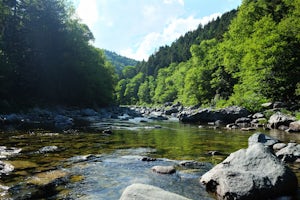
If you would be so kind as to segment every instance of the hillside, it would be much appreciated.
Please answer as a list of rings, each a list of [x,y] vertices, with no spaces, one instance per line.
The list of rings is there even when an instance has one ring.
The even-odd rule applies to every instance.
[[[139,62],[138,61],[119,55],[116,53],[111,51],[105,50],[103,50],[106,58],[109,62],[111,62],[113,66],[115,66],[117,74],[121,74],[122,70],[127,66],[137,66],[135,65]]]

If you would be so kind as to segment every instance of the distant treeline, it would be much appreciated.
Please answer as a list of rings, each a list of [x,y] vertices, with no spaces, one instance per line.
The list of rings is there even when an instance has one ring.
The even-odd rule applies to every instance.
[[[103,49],[105,50],[103,50],[107,60],[114,66],[117,74],[120,75],[122,74],[122,71],[125,67],[130,66],[135,66],[138,62],[138,61],[120,55],[114,52],[107,50]]]
[[[43,105],[90,106],[104,106],[110,104],[113,100],[113,90],[116,79],[114,69],[112,65],[106,62],[103,51],[93,47],[89,42],[95,39],[89,28],[76,17],[74,7],[66,0],[0,0],[0,110],[16,109],[30,106]]]
[[[231,105],[238,105],[243,106],[253,111],[259,110],[261,103],[270,101],[299,102],[300,92],[300,0],[244,0],[239,9],[228,12],[204,26],[199,26],[197,30],[187,33],[174,42],[171,46],[160,47],[158,51],[151,56],[147,62],[143,61],[134,66],[124,68],[121,76],[116,88],[117,100],[120,104],[156,104],[179,101],[185,105],[201,105],[221,107]]]

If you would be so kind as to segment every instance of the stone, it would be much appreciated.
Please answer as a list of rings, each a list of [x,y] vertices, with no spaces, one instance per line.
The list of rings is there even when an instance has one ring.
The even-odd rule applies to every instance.
[[[260,113],[256,113],[251,117],[254,119],[264,118],[265,117],[264,114]]]
[[[164,174],[172,174],[176,172],[176,170],[174,166],[155,166],[151,168],[152,171],[157,173]]]
[[[294,143],[288,143],[288,145],[284,148],[283,148],[276,153],[276,156],[280,159],[287,162],[293,162],[300,158],[300,144]]]
[[[223,155],[221,152],[217,151],[211,151],[207,152],[207,155],[214,156],[219,155]]]
[[[271,102],[267,102],[269,103],[265,103],[261,104],[262,107],[267,109],[271,109],[273,107],[273,103]]]
[[[247,128],[242,128],[239,130],[244,131],[255,131],[257,129],[254,127],[245,127]]]
[[[291,122],[289,125],[289,132],[300,132],[300,120],[294,122]]]
[[[179,115],[179,120],[186,123],[195,123],[199,122],[202,123],[213,122],[219,120],[226,124],[235,122],[238,118],[245,117],[247,117],[250,113],[249,111],[244,108],[239,107],[235,106],[231,106],[223,109],[217,110],[207,109],[209,108],[199,110],[195,112],[191,113],[183,113]]]
[[[34,176],[30,178],[26,181],[27,184],[31,184],[39,186],[46,186],[50,184],[54,184],[55,185],[60,179],[64,179],[65,178],[69,175],[66,171],[60,170],[56,170],[52,171],[39,173]]]
[[[179,165],[186,168],[191,169],[203,169],[207,171],[211,169],[212,168],[212,164],[211,163],[199,162],[192,160],[187,160],[179,162]]]
[[[277,129],[282,131],[286,131],[290,128],[289,127],[285,125],[280,125]]]
[[[260,143],[261,143],[266,146],[270,147],[279,142],[279,140],[275,139],[276,138],[271,137],[259,132],[258,132],[256,133],[255,133],[251,136],[248,138],[248,145],[249,147],[255,144]]]
[[[108,134],[109,135],[113,133],[112,130],[108,129],[104,130],[101,132],[104,134]]]
[[[2,159],[6,158],[10,156],[13,156],[20,153],[22,150],[21,148],[9,147],[4,146],[0,146],[0,158]]]
[[[52,171],[43,172],[33,175],[35,176],[29,177],[25,181],[19,182],[19,183],[9,188],[8,192],[12,195],[12,199],[49,199],[49,197],[55,196],[60,191],[56,189],[63,186],[70,181],[70,175],[67,171],[61,170],[54,170]]]
[[[47,146],[40,148],[38,151],[38,153],[49,153],[58,151],[58,147],[56,146]]]
[[[200,182],[205,185],[207,191],[214,193],[218,196],[218,199],[244,199],[248,200],[253,199],[270,199],[284,196],[293,195],[296,193],[298,186],[297,176],[275,156],[269,148],[264,146],[263,144],[258,143],[250,146],[246,149],[239,150],[233,153],[222,162],[206,173],[201,177]]]
[[[158,160],[155,158],[153,158],[145,156],[141,158],[141,161],[152,162]]]
[[[251,119],[247,117],[241,117],[243,118],[238,118],[235,122],[235,124],[237,124],[250,123],[251,121]]]
[[[282,149],[288,145],[284,143],[277,143],[273,145],[273,150],[278,151]]]
[[[278,102],[274,102],[273,105],[273,109],[278,108],[283,108],[285,105],[286,107],[285,103],[277,101]]]
[[[268,121],[269,124],[271,128],[275,128],[276,129],[280,126],[282,125],[289,126],[290,123],[295,121],[295,118],[284,114],[280,112],[276,112],[278,113],[273,114]]]
[[[188,198],[184,197],[174,193],[169,192],[157,187],[149,185],[137,183],[136,183],[127,187],[123,192],[120,198],[120,200],[156,200],[160,199],[167,200],[188,200]]]
[[[170,115],[174,113],[178,113],[180,111],[178,109],[174,107],[175,108],[166,109],[164,113],[166,115]]]
[[[14,166],[6,162],[0,161],[0,176],[4,175],[8,175],[14,170]]]
[[[232,124],[227,124],[226,127],[228,129],[238,129],[239,127],[240,126],[234,123],[230,123]]]

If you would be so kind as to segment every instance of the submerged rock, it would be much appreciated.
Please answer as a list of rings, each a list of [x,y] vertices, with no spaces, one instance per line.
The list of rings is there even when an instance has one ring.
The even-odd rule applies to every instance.
[[[51,199],[50,197],[56,195],[58,192],[57,188],[58,186],[63,185],[67,183],[69,179],[69,173],[65,171],[61,170],[55,170],[53,171],[44,172],[34,175],[36,176],[31,177],[25,182],[20,183],[12,187],[8,190],[11,195],[13,199]]]
[[[179,165],[189,169],[203,169],[208,171],[209,170],[212,168],[212,164],[210,163],[203,162],[199,162],[192,160],[184,160],[186,161],[181,161],[179,164]]]
[[[188,200],[188,198],[184,197],[174,193],[169,192],[157,187],[149,185],[137,183],[129,186],[125,189],[120,198],[120,200],[135,200],[133,199],[140,200],[156,200],[160,199],[167,200]]]
[[[264,146],[263,144],[258,143],[250,146],[246,149],[239,150],[233,153],[222,162],[202,176],[200,182],[206,186],[207,191],[214,193],[218,196],[219,199],[241,199],[245,200],[260,199],[268,199],[288,195],[293,195],[297,190],[298,185],[297,178],[293,172],[289,168],[282,164],[280,160],[273,154],[269,148]]]

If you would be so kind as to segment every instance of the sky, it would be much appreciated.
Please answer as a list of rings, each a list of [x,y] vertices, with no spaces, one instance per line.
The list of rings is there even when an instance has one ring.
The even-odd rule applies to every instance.
[[[182,35],[189,31],[196,30],[200,23],[203,25],[225,12],[235,9],[241,4],[242,0],[73,0],[76,10],[76,12],[82,23],[87,24],[92,32],[95,38],[93,45],[99,48],[112,51],[124,56],[138,60],[147,60],[149,56],[162,46],[169,45]]]

